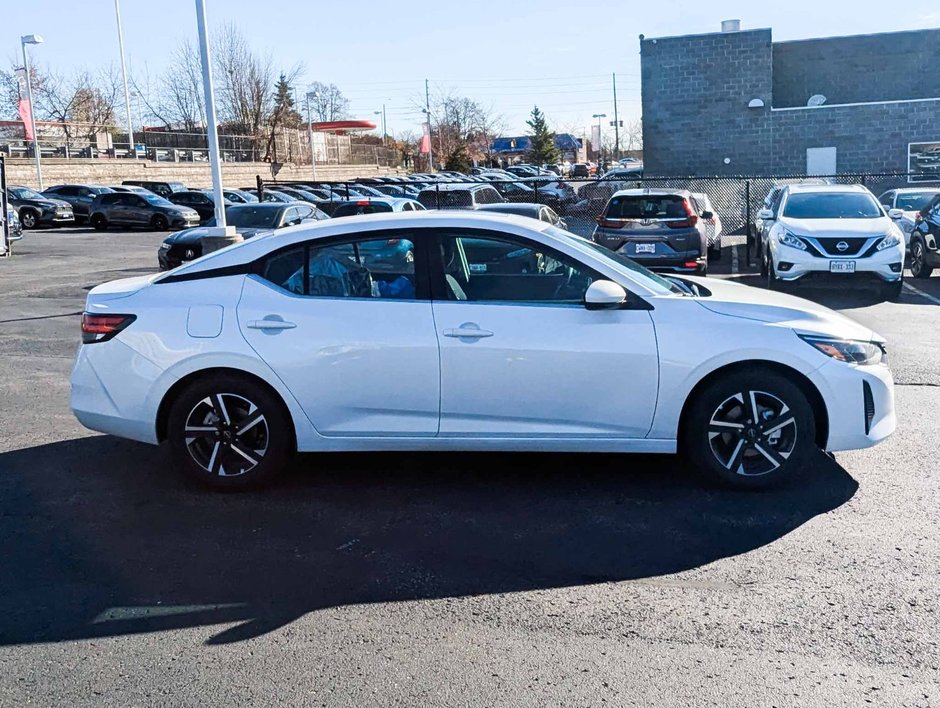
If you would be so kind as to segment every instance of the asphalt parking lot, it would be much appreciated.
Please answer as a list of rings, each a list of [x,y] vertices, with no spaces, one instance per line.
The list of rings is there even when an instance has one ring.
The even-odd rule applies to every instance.
[[[877,303],[874,294],[837,285],[799,292],[863,322],[887,337],[897,388],[899,432],[877,449],[819,457],[803,484],[759,495],[703,489],[669,457],[598,455],[453,455],[407,454],[303,456],[280,486],[258,494],[218,495],[190,487],[168,469],[166,451],[91,433],[76,423],[68,408],[68,379],[85,292],[104,280],[152,272],[162,234],[68,230],[29,232],[10,260],[0,260],[0,648],[0,705],[239,705],[277,703],[340,706],[458,705],[463,706],[770,706],[873,705],[934,706],[940,704],[940,542],[936,521],[940,512],[940,277],[912,284],[897,303]],[[756,284],[740,250],[728,250],[714,274]]]

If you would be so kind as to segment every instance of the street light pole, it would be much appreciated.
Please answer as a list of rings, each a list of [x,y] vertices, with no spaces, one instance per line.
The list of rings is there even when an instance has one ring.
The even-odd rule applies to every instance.
[[[386,146],[387,142],[386,114],[386,106],[384,103],[381,111],[374,111],[374,115],[382,115],[383,146]]]
[[[593,114],[592,117],[597,119],[598,135],[598,144],[597,148],[598,158],[598,174],[600,174],[602,153],[602,132],[601,119],[606,117],[608,115],[601,113],[599,114]]]
[[[206,21],[205,0],[195,0],[199,41],[203,77],[203,84],[207,125],[207,138],[212,176],[213,188],[215,222],[217,227],[226,228],[226,220],[217,129],[217,125],[211,69],[209,41]]]
[[[123,86],[125,101],[128,133],[129,153],[135,160],[137,157],[133,129],[133,124],[126,66],[122,25],[120,11],[120,0],[115,0],[115,13],[117,26]]]
[[[310,155],[313,180],[317,181],[316,159],[312,125],[310,103],[311,97],[315,99],[319,98],[318,92],[307,92],[305,96],[306,102],[307,123],[308,133],[308,139],[310,150]]]
[[[27,48],[27,44],[41,44],[44,40],[40,35],[33,34],[21,36],[21,42],[27,91],[27,97],[29,104],[29,116],[31,132],[33,137],[33,146],[38,185],[41,192],[44,188],[41,165],[41,156],[35,122],[33,98],[32,94],[29,62]]]

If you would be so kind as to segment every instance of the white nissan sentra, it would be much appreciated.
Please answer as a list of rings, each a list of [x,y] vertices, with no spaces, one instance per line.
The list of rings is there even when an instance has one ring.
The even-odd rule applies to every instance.
[[[808,466],[815,448],[832,451],[871,447],[895,429],[893,386],[882,339],[866,327],[806,300],[715,279],[663,278],[581,237],[524,217],[458,212],[428,212],[361,216],[289,228],[226,248],[159,275],[119,280],[96,287],[88,295],[80,345],[72,376],[71,406],[79,420],[91,429],[151,444],[167,443],[180,470],[216,488],[250,487],[272,480],[296,451],[453,450],[681,453],[691,466],[716,481],[754,489],[793,477]]]

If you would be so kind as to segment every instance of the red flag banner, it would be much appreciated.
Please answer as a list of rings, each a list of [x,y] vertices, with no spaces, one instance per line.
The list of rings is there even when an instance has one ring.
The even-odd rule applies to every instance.
[[[431,143],[430,142],[429,127],[426,123],[423,127],[423,135],[420,142],[419,153],[426,154],[430,152]]]
[[[34,139],[29,118],[30,114],[30,104],[28,99],[20,99],[18,106],[18,113],[24,124],[25,134],[27,140],[32,140]]]

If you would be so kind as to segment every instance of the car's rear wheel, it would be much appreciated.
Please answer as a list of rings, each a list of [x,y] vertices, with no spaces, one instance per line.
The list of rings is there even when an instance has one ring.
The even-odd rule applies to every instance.
[[[777,372],[757,367],[746,372],[732,372],[709,383],[691,403],[682,422],[679,453],[694,467],[712,481],[729,486],[750,489],[764,488],[794,477],[802,471],[815,447],[815,420],[812,407],[800,388]]]
[[[92,215],[90,222],[92,227],[97,230],[102,231],[108,229],[108,223],[107,218],[101,213]]]
[[[193,382],[175,400],[170,411],[167,428],[167,437],[176,466],[190,478],[204,485],[221,490],[242,490],[267,485],[287,466],[294,448],[291,419],[279,397],[268,388],[252,380],[229,374],[214,374]]]
[[[22,226],[25,229],[33,229],[38,226],[39,220],[37,212],[31,209],[22,209],[19,214],[19,218]]]
[[[169,229],[169,222],[166,216],[162,214],[157,214],[153,216],[151,221],[151,225],[154,230],[161,231],[165,231]]]
[[[910,247],[910,268],[912,276],[919,279],[925,279],[930,277],[934,268],[928,265],[927,260],[926,250],[923,243],[918,237],[912,240]]]

